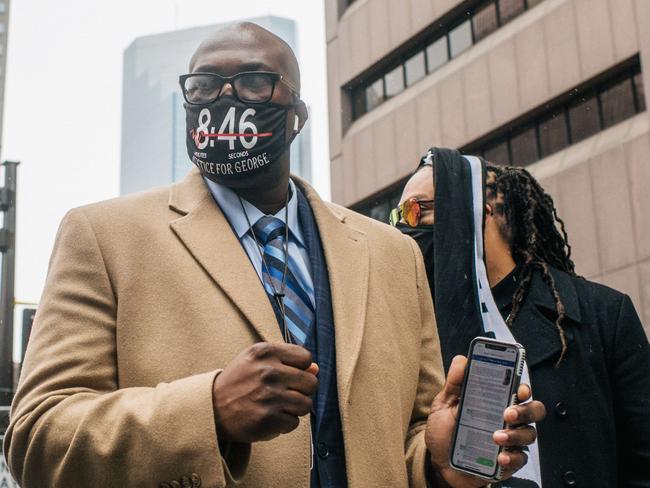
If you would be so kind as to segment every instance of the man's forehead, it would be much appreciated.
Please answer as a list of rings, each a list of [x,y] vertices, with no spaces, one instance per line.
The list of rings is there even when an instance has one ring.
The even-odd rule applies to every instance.
[[[415,187],[428,189],[429,188],[433,189],[433,170],[432,166],[428,165],[419,169],[413,174],[408,183]]]
[[[295,63],[295,58],[289,47],[281,40],[269,32],[247,28],[239,28],[218,32],[211,38],[207,39],[199,46],[190,63],[190,71],[206,70],[219,72],[219,74],[230,75],[240,71],[259,70],[274,71],[290,78],[295,78],[297,73],[292,67]]]
[[[190,67],[190,71],[215,71],[226,70],[235,66],[241,68],[239,71],[250,71],[254,70],[271,71],[284,71],[284,63],[277,56],[273,56],[269,53],[258,49],[248,49],[241,47],[230,48],[222,47],[207,47],[198,51],[192,59]],[[219,73],[226,75],[227,73]]]
[[[402,199],[408,198],[427,199],[432,199],[434,194],[433,180],[432,175],[432,168],[429,166],[420,169],[408,180],[403,191]]]

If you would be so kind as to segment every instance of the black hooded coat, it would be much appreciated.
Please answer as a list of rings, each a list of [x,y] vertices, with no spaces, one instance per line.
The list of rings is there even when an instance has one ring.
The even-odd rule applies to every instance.
[[[543,486],[549,488],[568,486],[596,488],[627,488],[650,487],[650,346],[643,327],[629,297],[615,290],[550,268],[566,312],[563,324],[568,344],[566,355],[556,368],[562,346],[554,321],[557,317],[552,293],[538,272],[534,274],[529,292],[511,328],[513,336],[526,350],[534,397],[545,404],[547,418],[537,425]],[[468,163],[457,151],[433,148],[431,152],[435,174],[435,213],[433,262],[426,263],[428,273],[433,274],[432,289],[445,371],[456,354],[467,354],[470,341],[483,333],[474,283],[472,191]]]

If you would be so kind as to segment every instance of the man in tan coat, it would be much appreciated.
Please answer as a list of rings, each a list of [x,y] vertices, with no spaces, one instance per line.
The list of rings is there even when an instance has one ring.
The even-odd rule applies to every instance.
[[[431,484],[476,487],[486,482],[450,471],[447,462],[464,363],[458,359],[444,389],[439,346],[426,275],[417,245],[392,228],[323,201],[306,183],[289,176],[289,145],[306,121],[307,113],[299,95],[299,74],[295,58],[286,44],[255,24],[240,24],[221,31],[201,45],[181,81],[187,109],[188,154],[198,168],[176,185],[71,210],[60,226],[14,405],[4,447],[12,473],[24,488],[129,486],[192,487],[317,487],[422,487]],[[533,441],[535,430],[526,424],[543,418],[543,407],[535,402],[506,411],[506,418],[519,425],[494,440],[513,449],[498,458],[509,475],[526,462],[520,447]],[[522,386],[521,397],[526,400],[530,392]]]

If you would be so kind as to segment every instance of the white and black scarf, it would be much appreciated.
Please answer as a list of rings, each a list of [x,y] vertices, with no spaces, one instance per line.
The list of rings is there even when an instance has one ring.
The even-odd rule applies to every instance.
[[[448,370],[452,358],[457,354],[466,355],[471,340],[477,336],[489,336],[505,342],[517,342],[499,312],[489,286],[484,256],[485,187],[486,169],[485,161],[478,157],[461,155],[458,151],[432,147],[422,161],[433,165],[435,188],[435,211],[433,263],[427,263],[427,271],[433,274],[433,285],[432,289],[445,369]],[[493,485],[493,487],[514,488],[542,488],[538,443],[528,446],[528,463],[510,479]],[[532,386],[527,365],[523,372],[521,381]]]

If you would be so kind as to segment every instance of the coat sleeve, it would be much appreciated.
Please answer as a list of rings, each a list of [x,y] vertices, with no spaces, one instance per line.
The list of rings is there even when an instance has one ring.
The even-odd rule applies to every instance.
[[[44,291],[34,324],[19,385],[13,402],[10,423],[3,447],[12,473],[23,488],[113,486],[153,486],[186,476],[200,476],[203,486],[224,487],[229,478],[242,474],[248,459],[246,453],[230,466],[220,457],[212,404],[212,384],[219,371],[207,372],[150,387],[119,388],[119,373],[117,365],[116,331],[117,299],[90,221],[81,210],[73,210],[63,219],[54,247]]]
[[[427,486],[427,473],[430,468],[429,454],[424,439],[426,423],[430,410],[431,403],[436,394],[441,391],[444,384],[444,373],[442,365],[440,346],[430,290],[424,265],[420,250],[412,239],[407,238],[411,246],[415,260],[415,267],[421,323],[421,340],[419,380],[417,392],[405,445],[406,460],[409,478],[409,484],[411,488],[422,488]]]
[[[617,442],[619,466],[619,487],[624,488],[650,487],[650,346],[645,332],[631,300],[625,294],[622,299],[616,322],[614,341],[610,355],[612,359],[611,370],[615,417],[617,425]]]

